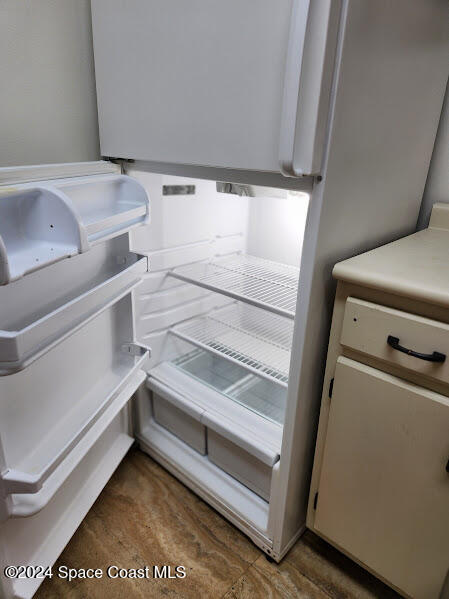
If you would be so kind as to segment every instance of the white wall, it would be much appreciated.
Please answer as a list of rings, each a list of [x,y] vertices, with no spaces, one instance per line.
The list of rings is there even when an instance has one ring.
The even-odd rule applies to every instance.
[[[94,160],[99,157],[99,148],[95,85],[93,65],[90,0],[1,0],[0,5],[0,73],[1,86],[0,99],[0,166]]]
[[[309,196],[300,192],[288,192],[286,197],[259,197],[251,198],[248,227],[248,254],[295,266],[300,266],[305,224],[306,222]]]
[[[449,203],[449,82],[448,84],[437,136],[432,156],[431,166],[430,167],[418,222],[418,228],[425,228],[428,224],[431,210],[434,203],[439,202]]]

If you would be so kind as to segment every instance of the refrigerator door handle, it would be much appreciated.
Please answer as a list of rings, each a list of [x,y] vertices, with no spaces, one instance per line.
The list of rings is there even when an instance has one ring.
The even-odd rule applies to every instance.
[[[310,3],[310,0],[294,0],[292,10],[291,22],[288,42],[283,94],[279,149],[279,160],[281,172],[286,176],[301,176],[305,173],[294,163],[296,128],[298,113],[298,102],[304,50]]]
[[[333,79],[342,39],[340,33],[344,29],[345,11],[345,1],[339,0],[293,0],[285,71],[279,145],[279,163],[281,174],[290,177],[320,176],[331,104]]]

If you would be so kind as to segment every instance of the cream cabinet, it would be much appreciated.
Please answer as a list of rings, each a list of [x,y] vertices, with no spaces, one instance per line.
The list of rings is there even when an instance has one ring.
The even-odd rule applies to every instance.
[[[443,596],[443,587],[449,568],[449,279],[445,263],[449,250],[449,207],[435,204],[430,227],[426,230],[337,265],[333,271],[338,283],[325,377],[307,521],[309,527],[368,569],[404,596],[419,599],[438,599]]]

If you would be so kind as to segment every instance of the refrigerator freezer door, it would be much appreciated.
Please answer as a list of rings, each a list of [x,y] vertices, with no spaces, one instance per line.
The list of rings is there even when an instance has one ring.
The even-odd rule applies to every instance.
[[[186,3],[169,0],[136,0],[126,3],[116,0],[92,0],[92,18],[101,147],[102,155],[167,163],[196,165],[279,172],[290,175],[311,174],[320,170],[338,26],[339,3],[328,0],[287,0],[281,3],[264,0],[256,2],[196,0]]]

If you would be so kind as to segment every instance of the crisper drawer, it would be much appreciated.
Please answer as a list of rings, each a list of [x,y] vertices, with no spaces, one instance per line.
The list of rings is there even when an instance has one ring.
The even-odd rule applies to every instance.
[[[272,471],[272,465],[267,464],[208,427],[207,433],[208,443],[208,456],[211,461],[267,501],[270,499],[270,491]]]
[[[269,432],[274,425],[260,417],[206,386],[184,375],[178,378],[175,373],[170,381],[162,381],[150,376],[146,385],[152,392],[152,414],[154,421],[172,433],[211,462],[265,500],[269,501],[273,467],[279,459],[279,449],[274,444]],[[180,379],[185,382],[183,391],[178,386]],[[165,369],[166,374],[172,369]],[[164,369],[155,370],[159,373]]]
[[[147,385],[152,392],[152,400],[153,416],[156,422],[174,434],[202,455],[206,455],[206,427],[201,423],[202,409],[187,401],[183,397],[156,380],[149,377]]]
[[[415,315],[410,313],[350,297],[346,301],[342,332],[340,342],[344,346],[402,368],[445,383],[449,383],[449,361],[446,357],[449,353],[449,325],[445,323]]]
[[[0,524],[0,570],[11,564],[24,564],[29,566],[48,565],[53,564],[85,516],[114,471],[134,441],[129,433],[130,425],[126,403],[112,418],[106,418],[102,424],[103,430],[94,441],[88,439],[90,448],[81,459],[73,454],[67,461],[63,468],[55,472],[38,495],[43,497],[29,496],[21,496],[20,500],[25,507],[27,501],[40,503],[43,507],[36,513],[27,517],[13,517]],[[24,579],[0,580],[0,595],[6,599],[14,597],[31,598],[43,580],[34,578]],[[7,564],[2,562],[3,556],[8,560]]]

